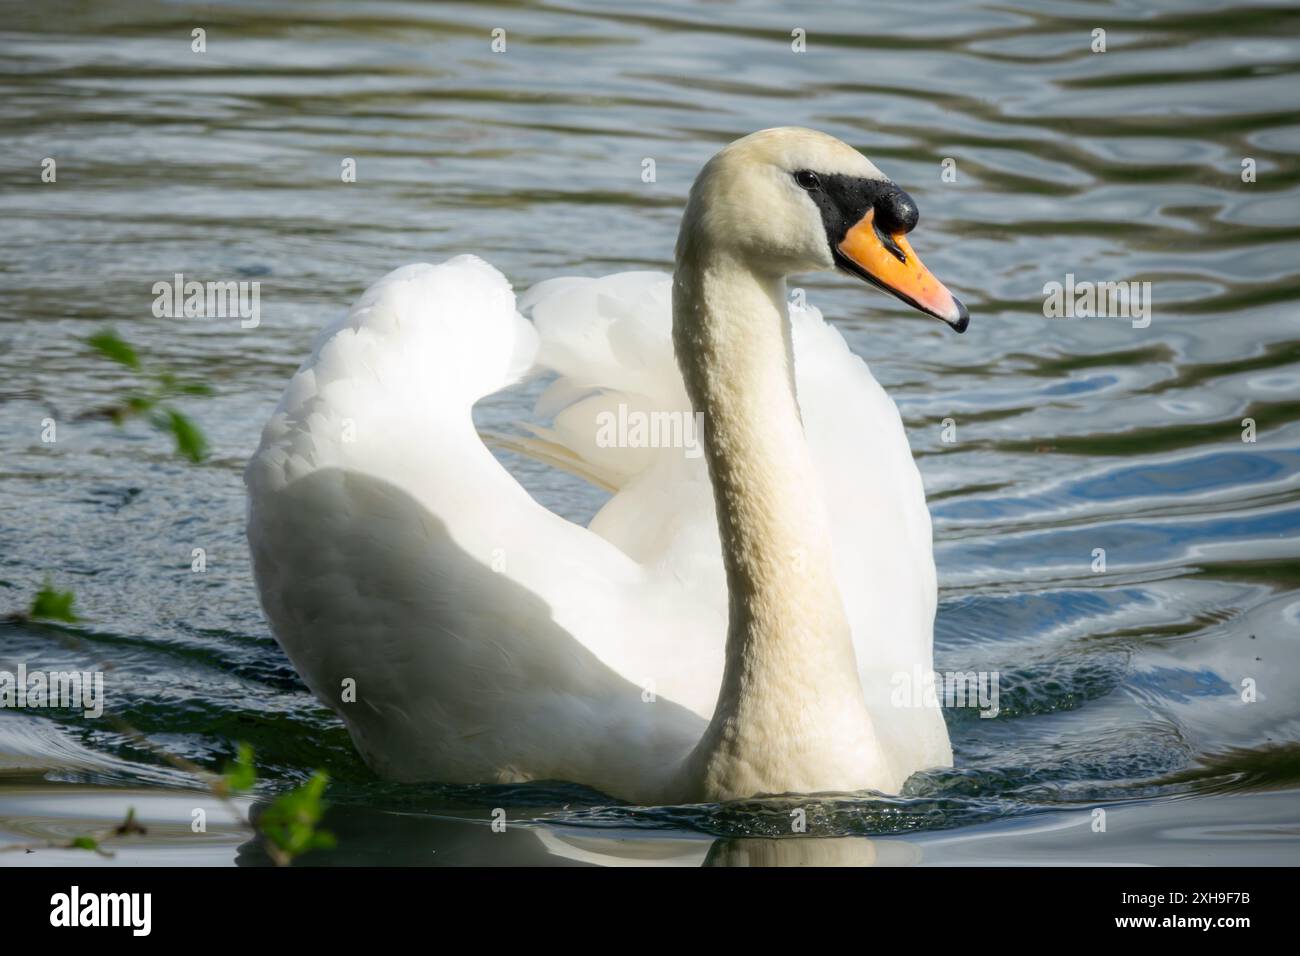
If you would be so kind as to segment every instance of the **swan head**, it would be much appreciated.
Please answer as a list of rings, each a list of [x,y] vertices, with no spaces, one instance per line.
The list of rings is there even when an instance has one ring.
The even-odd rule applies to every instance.
[[[677,246],[677,258],[719,255],[738,260],[755,273],[781,276],[836,268],[866,281],[963,333],[970,318],[965,306],[923,265],[906,238],[919,219],[915,202],[857,150],[830,135],[803,128],[785,127],[759,131],[728,144],[706,164],[692,187]]]

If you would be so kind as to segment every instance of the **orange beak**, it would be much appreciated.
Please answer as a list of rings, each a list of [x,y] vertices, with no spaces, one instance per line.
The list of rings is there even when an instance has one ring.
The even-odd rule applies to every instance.
[[[874,224],[875,214],[874,208],[849,229],[835,251],[835,257],[841,267],[886,291],[922,312],[944,321],[959,333],[965,331],[969,322],[969,313],[965,307],[923,264],[913,250],[902,232],[887,236],[881,233]]]

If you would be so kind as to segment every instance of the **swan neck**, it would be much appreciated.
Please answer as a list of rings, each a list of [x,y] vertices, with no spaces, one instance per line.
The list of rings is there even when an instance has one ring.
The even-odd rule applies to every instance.
[[[705,450],[713,485],[729,588],[733,598],[731,633],[737,637],[752,622],[753,602],[735,600],[787,582],[787,574],[829,558],[829,522],[804,435],[795,386],[791,337],[783,277],[757,275],[735,261],[716,256],[702,264],[679,266],[676,277],[674,341],[687,390],[695,410],[704,414]]]
[[[793,740],[791,733],[807,737],[866,720],[850,631],[834,578],[829,517],[803,429],[794,383],[791,331],[783,277],[763,275],[728,257],[686,255],[679,258],[674,284],[674,345],[693,408],[704,415],[705,452],[713,487],[729,595],[729,620],[723,680],[713,718],[693,757],[694,772],[712,781],[707,796],[724,798],[730,791],[777,792],[815,783],[815,766],[835,745],[811,739]],[[768,759],[773,748],[786,757]],[[766,772],[774,779],[754,779]]]

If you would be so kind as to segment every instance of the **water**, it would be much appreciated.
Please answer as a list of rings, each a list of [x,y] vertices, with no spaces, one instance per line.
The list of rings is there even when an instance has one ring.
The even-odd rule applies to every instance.
[[[949,4],[920,14],[914,4],[829,4],[792,13],[775,4],[517,6],[389,4],[7,4],[0,39],[0,166],[0,612],[24,609],[44,579],[77,592],[78,628],[0,623],[0,667],[90,668],[107,661],[110,709],[168,752],[216,769],[243,739],[258,751],[262,800],[322,767],[332,775],[330,826],[341,842],[322,862],[1019,862],[1297,862],[1300,858],[1300,349],[1297,345],[1300,14],[1279,6],[1183,2],[1157,4]],[[478,251],[523,287],[550,275],[670,267],[678,214],[694,171],[727,140],[781,123],[816,126],[856,144],[916,198],[923,214],[913,245],[974,313],[962,338],[849,280],[826,274],[799,281],[898,400],[932,501],[941,592],[936,638],[939,669],[1001,672],[1001,716],[948,710],[957,766],[914,777],[903,797],[807,800],[809,839],[789,842],[789,802],[633,809],[573,785],[402,787],[377,782],[357,759],[340,724],[305,691],[260,618],[243,537],[242,463],[317,326],[340,313],[369,282],[398,264]],[[50,711],[0,714],[0,844],[38,842],[114,825],[134,805],[151,832],[122,845],[115,862],[266,862],[266,856],[181,772],[112,724]],[[83,338],[112,325],[153,365],[210,382],[215,396],[181,401],[213,444],[206,464],[190,467],[150,428],[75,417],[119,398],[132,377],[94,355]],[[154,318],[152,284],[174,275],[261,281],[261,323]],[[1043,318],[1043,284],[1085,279],[1152,282],[1153,321]],[[525,480],[546,505],[582,521],[601,499],[577,482],[531,470]],[[495,399],[479,411],[485,425],[515,418],[532,393]],[[47,849],[0,862],[111,861]],[[517,824],[501,840],[484,838],[495,806]],[[213,814],[206,836],[189,830],[194,807]],[[40,183],[43,158],[57,160],[57,184]],[[193,28],[207,29],[207,53],[190,52]],[[342,159],[356,159],[357,183],[340,182]],[[792,29],[807,30],[807,53],[790,51]],[[1090,52],[1095,27],[1107,29],[1107,53]],[[506,29],[506,53],[489,50],[494,27]],[[57,420],[57,442],[41,442],[45,418]],[[1258,441],[1242,442],[1243,418],[1254,418]],[[207,572],[190,572],[197,547],[207,551]],[[656,182],[642,182],[643,159],[655,160]]]

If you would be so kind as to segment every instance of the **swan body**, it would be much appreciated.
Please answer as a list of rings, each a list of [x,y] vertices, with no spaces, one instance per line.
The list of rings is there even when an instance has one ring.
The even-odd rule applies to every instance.
[[[904,241],[910,200],[856,151],[822,133],[780,128],[741,139],[710,160],[692,190],[679,238],[674,276],[647,272],[543,281],[518,300],[500,272],[474,256],[402,267],[373,284],[345,317],[324,330],[275,411],[247,470],[248,534],[263,608],[280,643],[313,692],[342,716],[362,757],[379,774],[398,781],[495,782],[566,779],[641,804],[735,799],[766,793],[898,790],[913,771],[952,763],[947,731],[938,704],[918,693],[898,701],[898,680],[931,674],[936,591],[929,514],[897,408],[816,308],[787,303],[785,275],[840,265],[962,328],[965,310],[914,260],[905,288],[860,227],[869,222],[891,258],[914,255]],[[553,424],[505,446],[586,477],[613,495],[585,529],[538,505],[484,444],[470,416],[475,402],[539,372],[554,375],[537,408]],[[700,442],[604,441],[601,430],[616,420],[694,422],[704,420]]]

